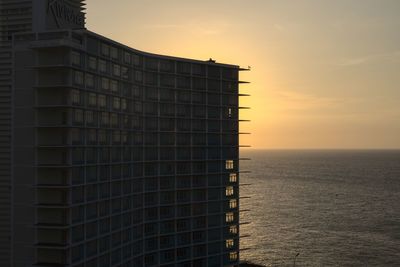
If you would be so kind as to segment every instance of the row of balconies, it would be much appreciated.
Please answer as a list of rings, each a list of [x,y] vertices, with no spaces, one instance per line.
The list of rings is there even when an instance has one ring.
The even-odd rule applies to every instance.
[[[85,248],[81,246],[68,250],[52,250],[48,248],[42,248],[38,249],[38,255],[39,263],[35,265],[40,267],[49,266],[55,267],[68,265],[74,267],[105,267],[128,266],[146,267],[157,266],[177,266],[181,267],[192,266],[225,266],[234,267],[238,262],[238,249],[234,249],[229,251],[210,250],[207,252],[206,244],[199,244],[193,247],[185,247],[179,248],[175,251],[170,249],[161,251],[155,251],[145,255],[143,246],[139,243],[122,246],[113,249],[111,253],[108,249],[97,254],[89,247]],[[51,265],[46,264],[51,261]]]

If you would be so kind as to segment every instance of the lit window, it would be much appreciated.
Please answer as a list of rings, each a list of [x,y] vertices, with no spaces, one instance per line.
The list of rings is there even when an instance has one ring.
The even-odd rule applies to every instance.
[[[234,183],[238,182],[237,181],[237,174],[235,173],[231,173],[229,177],[229,182]]]
[[[80,53],[79,53],[75,51],[73,51],[71,56],[71,60],[73,65],[79,65],[77,66],[81,65],[81,57]]]
[[[227,160],[226,163],[226,169],[229,170],[234,169],[234,161],[232,160]]]
[[[77,90],[72,90],[71,92],[71,96],[72,104],[77,105],[81,104],[80,103],[80,92]]]
[[[110,86],[109,81],[110,80],[106,78],[102,78],[101,81],[101,88],[105,90],[109,90]]]
[[[233,222],[235,218],[234,217],[234,213],[230,212],[228,213],[226,213],[226,222],[228,223]]]
[[[81,72],[75,71],[74,74],[74,82],[79,85],[83,85],[84,77],[83,73]]]
[[[229,257],[230,261],[237,261],[238,257],[238,256],[237,252],[230,252]]]
[[[86,86],[90,88],[93,88],[94,86],[94,76],[90,74],[86,74]]]
[[[227,240],[226,241],[226,248],[230,249],[234,247],[234,240],[233,239],[229,239]]]
[[[232,108],[228,108],[228,117],[231,118],[232,116]]]
[[[106,61],[102,60],[99,60],[99,70],[104,73],[107,72],[107,65]]]
[[[88,61],[88,65],[91,70],[96,70],[97,68],[97,59],[94,57],[89,57]]]
[[[229,203],[229,207],[232,209],[238,208],[237,207],[237,200],[235,199],[231,199]]]
[[[229,233],[232,234],[237,234],[238,233],[238,229],[237,226],[230,226],[229,229]]]
[[[228,186],[227,188],[226,186],[226,196],[232,196],[234,193],[234,188],[232,186]]]

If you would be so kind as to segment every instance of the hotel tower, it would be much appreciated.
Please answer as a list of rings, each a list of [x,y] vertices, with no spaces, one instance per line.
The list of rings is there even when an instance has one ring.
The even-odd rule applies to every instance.
[[[89,31],[85,27],[84,0],[1,0],[0,7],[0,267],[25,267],[29,266],[46,267],[70,266],[74,267],[199,266],[239,266],[239,163],[238,74],[242,69],[235,65],[219,64],[212,60],[202,61],[157,55],[136,50]]]

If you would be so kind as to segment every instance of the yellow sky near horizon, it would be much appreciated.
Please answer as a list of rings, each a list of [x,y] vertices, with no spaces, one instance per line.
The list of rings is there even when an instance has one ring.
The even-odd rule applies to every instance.
[[[296,0],[144,0],[120,0],[116,1],[88,0],[88,29],[143,51],[205,60],[211,57],[220,62],[252,67],[252,72],[243,72],[241,79],[252,83],[241,87],[241,92],[251,94],[250,98],[242,99],[241,105],[253,108],[240,114],[242,119],[251,119],[251,123],[243,124],[241,130],[253,132],[251,136],[243,136],[241,144],[249,144],[256,148],[400,148],[400,35],[397,31],[400,27],[400,1],[394,0]]]

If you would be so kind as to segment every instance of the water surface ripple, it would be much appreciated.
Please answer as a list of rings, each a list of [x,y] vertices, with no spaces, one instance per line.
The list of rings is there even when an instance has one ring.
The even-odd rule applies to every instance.
[[[296,259],[296,266],[400,266],[400,151],[241,151],[241,157],[249,157],[253,160],[241,162],[241,170],[251,170],[252,174],[242,174],[241,183],[252,184],[241,188],[241,196],[248,196],[252,198],[241,200],[241,210],[251,210],[241,214],[241,222],[252,222],[241,227],[241,235],[251,234],[251,237],[242,239],[241,244],[242,248],[251,248],[242,252],[242,259],[269,266],[293,266],[295,255],[299,253]]]

